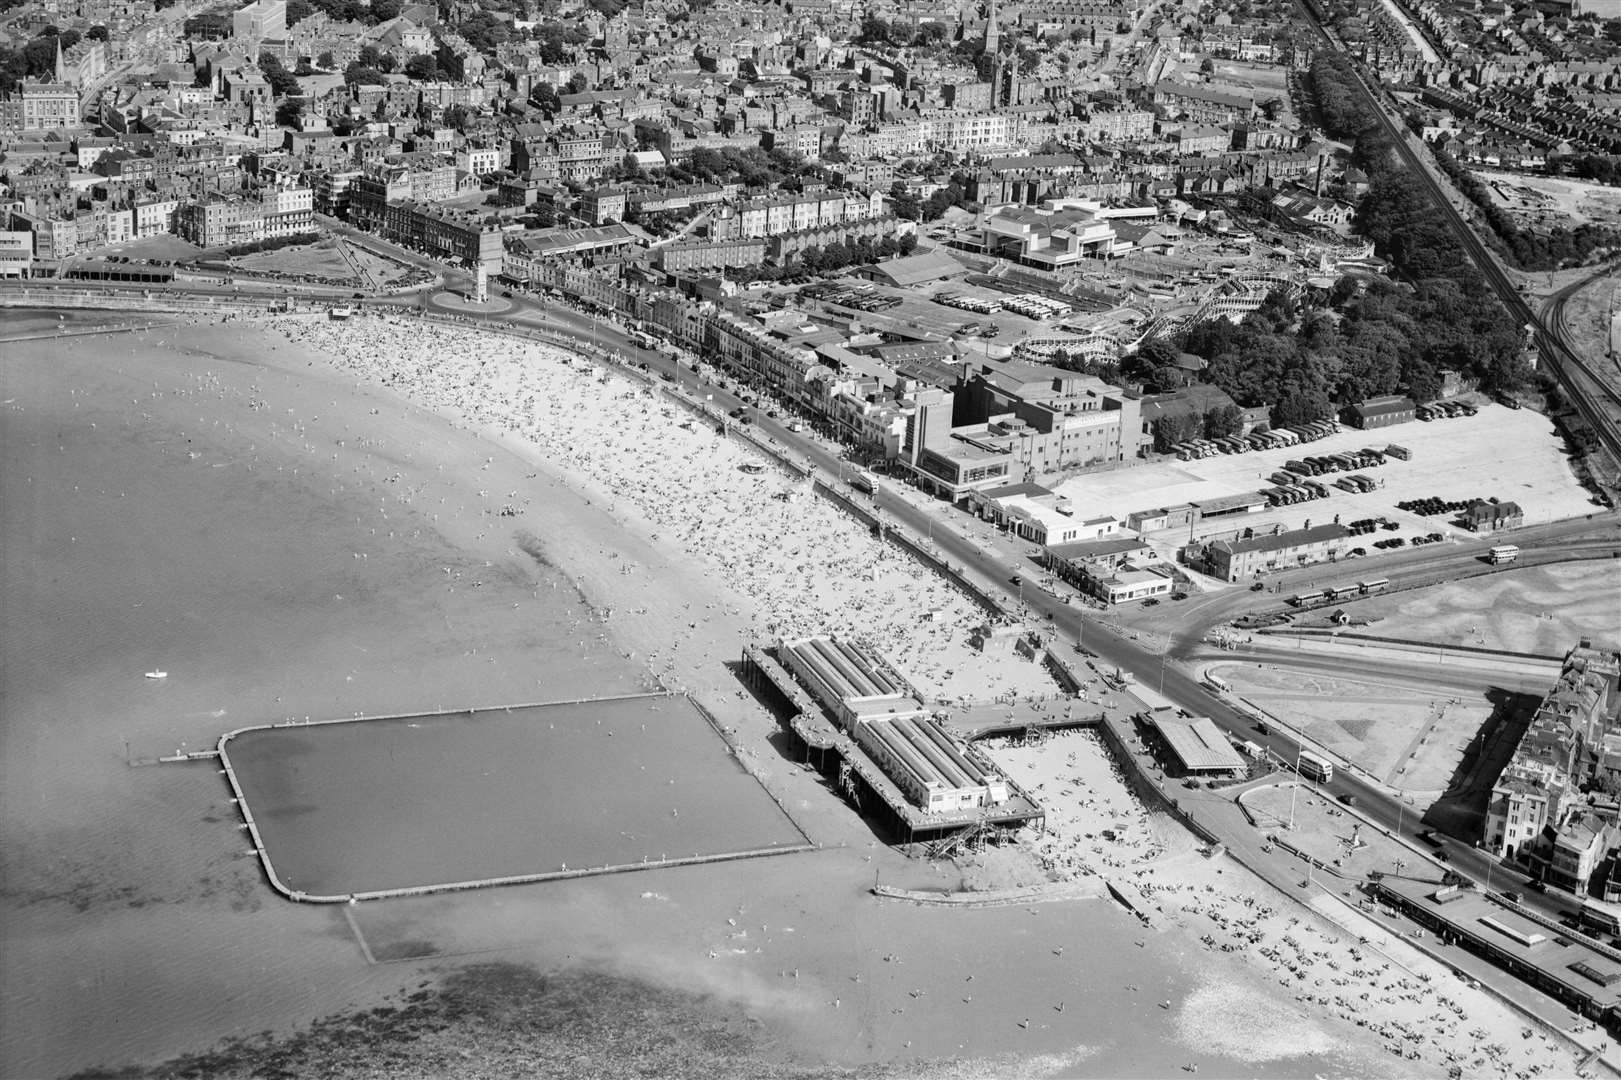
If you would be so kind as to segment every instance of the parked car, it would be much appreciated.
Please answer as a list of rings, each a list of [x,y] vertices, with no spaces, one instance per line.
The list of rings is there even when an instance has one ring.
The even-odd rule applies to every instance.
[[[1143,607],[1150,607],[1158,605],[1160,602],[1157,597],[1148,597],[1143,602]]]

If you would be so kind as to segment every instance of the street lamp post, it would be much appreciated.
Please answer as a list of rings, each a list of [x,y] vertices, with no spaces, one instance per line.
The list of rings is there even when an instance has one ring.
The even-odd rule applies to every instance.
[[[1291,831],[1294,827],[1296,806],[1298,796],[1301,754],[1304,748],[1297,742],[1297,754],[1294,768],[1296,775],[1295,780],[1291,786],[1291,809],[1288,827]]]

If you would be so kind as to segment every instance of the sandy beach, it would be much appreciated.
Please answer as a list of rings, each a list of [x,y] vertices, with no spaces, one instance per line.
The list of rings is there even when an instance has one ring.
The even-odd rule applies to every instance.
[[[1396,1071],[1459,1067],[1469,1076],[1563,1076],[1578,1060],[1557,1038],[1490,996],[1459,983],[1444,966],[1411,947],[1380,951],[1358,941],[1360,935],[1341,924],[1361,920],[1349,906],[1323,896],[1317,903],[1328,919],[1282,897],[1224,856],[1206,859],[1193,836],[1161,812],[1149,812],[1130,791],[1097,735],[1066,732],[1026,746],[998,740],[988,748],[1016,780],[1030,788],[1047,808],[1046,828],[1020,839],[1039,856],[1052,881],[1067,881],[1098,875],[1129,881],[1158,908],[1159,916],[1184,935],[1195,936],[1202,951],[1244,957],[1244,977],[1221,977],[1214,969],[1191,973],[1198,988],[1175,1018],[1189,1043],[1211,1046],[1248,1061],[1276,1060],[1332,1048],[1337,1035],[1322,1021],[1332,1018],[1379,1037]],[[1274,983],[1289,993],[1282,1005],[1256,990],[1256,983]]]
[[[503,958],[545,972],[609,972],[724,1012],[759,1037],[760,1067],[717,1067],[712,1075],[868,1075],[1171,1076],[1192,1065],[1204,1076],[1442,1076],[1459,1059],[1470,1076],[1569,1074],[1571,1060],[1485,996],[1406,957],[1386,960],[1358,947],[1354,936],[1285,901],[1226,859],[1206,859],[1181,828],[1136,804],[1095,740],[1075,735],[997,757],[1049,807],[1049,834],[1028,845],[1052,876],[1126,875],[1164,912],[1151,930],[1105,898],[958,911],[877,900],[870,887],[953,888],[958,869],[899,858],[823,783],[774,748],[775,726],[725,666],[751,636],[829,630],[871,640],[932,694],[980,699],[1054,693],[1036,664],[978,655],[965,640],[980,616],[968,600],[779,472],[743,473],[754,452],[706,430],[629,379],[518,341],[368,317],[348,323],[227,324],[135,334],[87,352],[53,342],[10,350],[0,413],[7,526],[0,839],[0,1074],[49,1076],[100,1063],[158,1061],[232,1035],[287,1031],[348,1009],[393,1006],[467,964]],[[245,856],[225,787],[209,765],[130,768],[124,759],[211,743],[223,730],[288,717],[395,712],[630,692],[657,679],[692,690],[728,729],[736,747],[822,850],[804,855],[359,906],[353,915],[277,901]],[[422,958],[367,965],[359,941],[376,955]],[[171,677],[153,686],[140,673],[161,665]],[[654,1033],[665,1013],[637,1018]]]
[[[764,640],[824,633],[863,640],[878,648],[931,697],[987,699],[1005,695],[1055,694],[1056,687],[1039,664],[981,654],[968,644],[969,633],[986,618],[977,603],[893,547],[868,536],[800,479],[773,467],[753,476],[740,467],[769,462],[746,442],[726,438],[636,380],[575,360],[557,349],[400,318],[371,318],[338,322],[314,320],[274,324],[299,343],[321,349],[365,381],[404,388],[420,404],[460,416],[469,424],[505,433],[562,471],[569,485],[606,503],[608,511],[668,555],[684,555],[700,561],[705,577],[748,601],[728,609]],[[543,495],[535,491],[479,492],[487,507],[503,500],[524,508]],[[621,572],[645,587],[646,567],[626,562]],[[713,609],[708,606],[690,622],[706,624]]]

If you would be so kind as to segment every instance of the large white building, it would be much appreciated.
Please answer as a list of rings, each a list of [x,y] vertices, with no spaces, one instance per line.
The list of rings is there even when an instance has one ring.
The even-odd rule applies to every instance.
[[[286,18],[287,6],[285,0],[257,0],[233,13],[233,37],[236,41],[252,45],[256,45],[266,40],[279,40],[285,38],[287,33]]]
[[[969,755],[931,716],[906,685],[879,658],[860,647],[827,636],[781,641],[777,653],[791,672],[832,715],[862,750],[926,813],[939,813],[992,805],[1009,800],[1008,781]]]

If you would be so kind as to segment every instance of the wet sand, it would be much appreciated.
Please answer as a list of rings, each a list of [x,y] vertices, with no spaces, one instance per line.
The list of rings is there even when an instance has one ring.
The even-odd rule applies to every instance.
[[[292,717],[396,712],[646,690],[645,673],[597,637],[600,623],[567,578],[529,555],[460,543],[454,522],[435,523],[398,500],[402,482],[454,490],[482,459],[477,441],[384,395],[369,394],[230,325],[6,345],[0,372],[0,529],[4,530],[0,696],[0,1075],[37,1077],[106,1061],[163,1056],[229,1034],[283,1027],[373,999],[406,980],[403,972],[366,969],[341,918],[276,900],[250,859],[222,778],[207,764],[129,769],[126,760],[203,747],[231,728]],[[157,667],[170,671],[161,683],[142,676]]]
[[[802,602],[805,621],[877,626],[911,671],[948,694],[1038,688],[996,668],[974,679],[960,618],[910,640],[911,568],[886,552],[866,594],[896,602],[844,613],[844,596],[772,584],[777,562],[727,567],[713,540],[736,533],[780,549],[786,523],[819,519],[807,498],[766,521],[663,517],[706,496],[660,474],[654,500],[636,503],[603,459],[553,461],[551,447],[493,433],[497,404],[459,426],[354,379],[403,373],[389,385],[435,408],[468,370],[433,375],[428,340],[354,341],[355,354],[337,360],[236,323],[184,332],[185,355],[160,333],[128,341],[141,354],[14,351],[4,370],[0,499],[27,512],[6,515],[4,705],[0,851],[7,893],[0,900],[0,1073],[34,1075],[199,1049],[226,1035],[292,1027],[347,1008],[382,1003],[469,960],[512,959],[543,970],[616,971],[754,1015],[783,1060],[914,1067],[918,1074],[1166,1076],[1197,1062],[1205,1075],[1442,1075],[1443,1058],[1398,1059],[1333,1005],[1296,998],[1360,992],[1288,981],[1253,951],[1233,899],[1195,894],[1200,856],[1174,856],[1143,869],[1142,888],[1193,908],[1152,933],[1107,900],[971,910],[927,909],[873,899],[873,882],[928,889],[955,879],[955,870],[897,858],[823,784],[773,749],[773,725],[722,664],[779,612],[759,597]],[[124,739],[137,755],[206,743],[228,728],[291,717],[531,700],[635,689],[651,668],[692,688],[730,729],[748,762],[825,850],[811,855],[359,906],[356,919],[374,952],[414,944],[422,960],[368,966],[342,914],[279,902],[257,876],[212,765],[126,768]],[[562,432],[623,413],[623,390],[585,375],[598,401],[556,395],[545,431]],[[813,534],[838,559],[860,554],[861,531],[839,518]],[[518,365],[505,343],[464,334],[454,344],[497,367]],[[1351,978],[1323,930],[1310,978]],[[678,416],[668,418],[669,454],[685,449]],[[161,685],[140,678],[157,665],[172,673]],[[1276,1020],[1266,1039],[1256,1037],[1256,1016]]]

